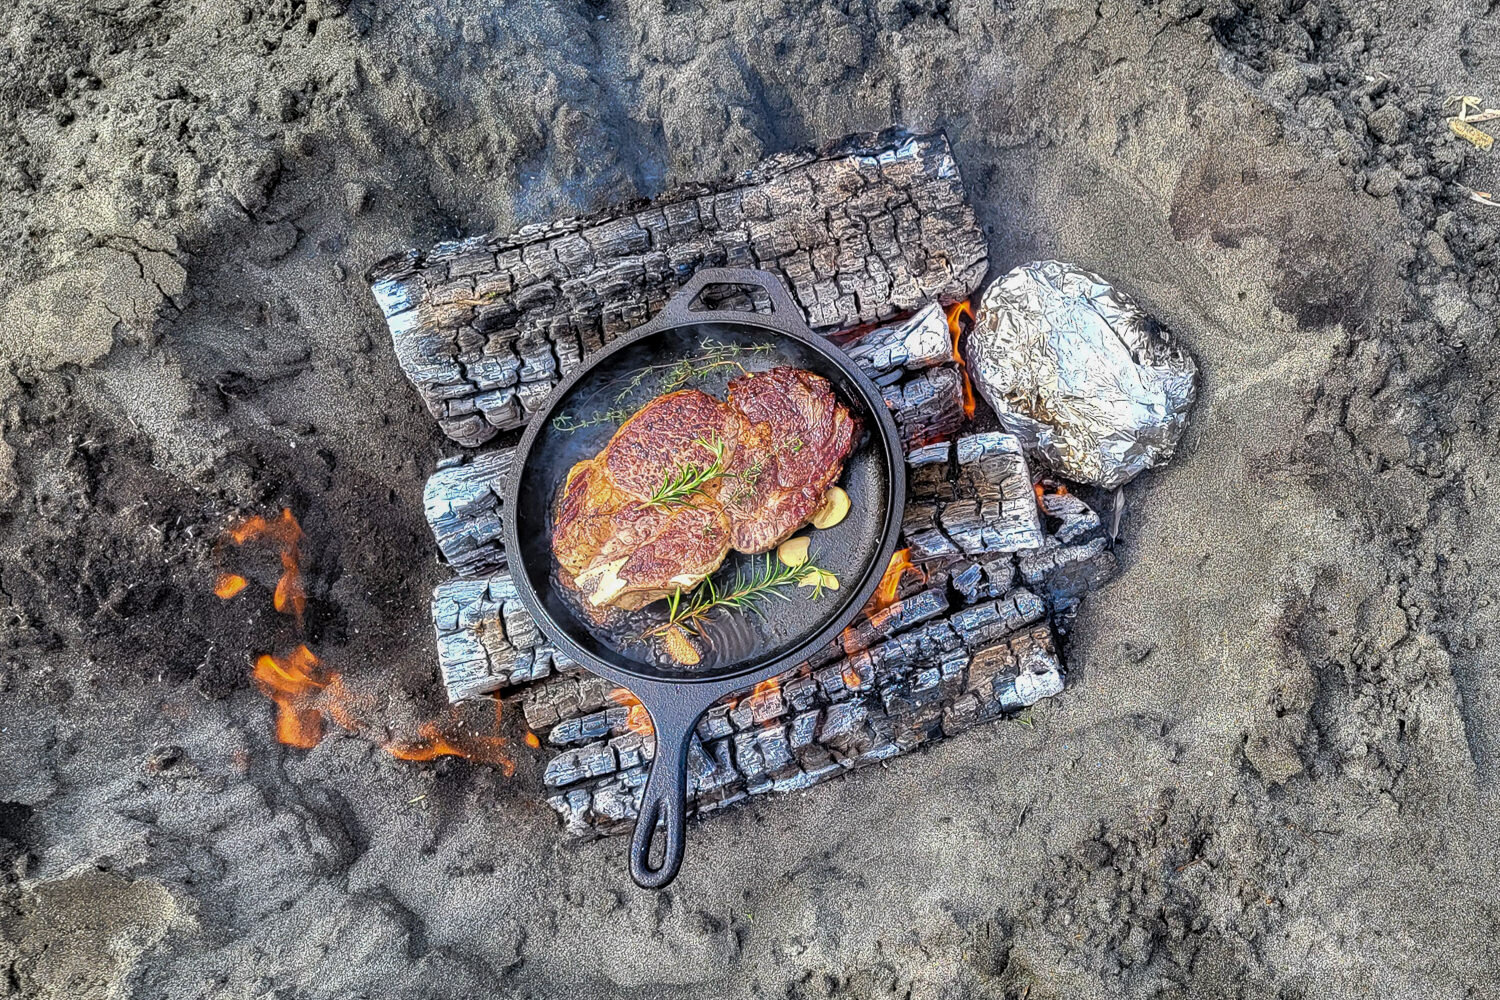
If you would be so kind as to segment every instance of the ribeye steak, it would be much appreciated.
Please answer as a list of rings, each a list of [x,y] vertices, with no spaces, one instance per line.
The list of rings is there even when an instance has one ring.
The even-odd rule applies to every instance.
[[[769,551],[807,522],[840,475],[859,426],[823,377],[791,367],[744,374],[729,383],[726,403],[698,390],[680,390],[655,398],[623,424],[599,454],[573,466],[554,504],[553,548],[564,584],[580,592],[592,606],[637,609],[678,589],[689,590],[719,567],[731,548],[751,554]],[[695,492],[674,502],[652,502],[660,487],[687,466],[709,469],[718,461],[720,472]]]

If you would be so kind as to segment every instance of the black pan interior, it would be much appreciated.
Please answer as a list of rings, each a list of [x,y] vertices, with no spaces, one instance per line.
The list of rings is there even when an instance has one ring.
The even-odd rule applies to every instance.
[[[524,573],[556,626],[585,651],[629,675],[665,680],[708,681],[750,674],[798,650],[855,599],[862,583],[885,568],[877,564],[889,514],[890,466],[867,403],[856,384],[824,350],[770,330],[743,324],[705,323],[656,331],[600,359],[540,416],[536,438],[524,461],[514,516],[520,552],[511,556],[511,572]],[[667,667],[654,662],[647,647],[613,642],[575,609],[554,580],[551,547],[551,505],[571,466],[600,452],[624,418],[664,391],[657,367],[631,389],[640,370],[703,355],[706,345],[738,345],[737,363],[754,372],[786,364],[827,377],[841,401],[860,419],[863,429],[839,481],[851,497],[851,511],[842,523],[825,530],[808,529],[816,562],[839,577],[841,588],[812,601],[808,588],[785,587],[789,600],[762,601],[763,617],[748,624],[755,632],[734,657],[710,657],[694,668]],[[724,365],[695,378],[689,385],[724,399],[728,382],[743,371],[736,365]],[[716,578],[728,580],[745,560],[765,560],[732,552]],[[726,613],[753,619],[747,612]]]

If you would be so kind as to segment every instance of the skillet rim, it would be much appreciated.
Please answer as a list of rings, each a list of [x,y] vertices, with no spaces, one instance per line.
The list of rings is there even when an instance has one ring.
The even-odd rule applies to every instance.
[[[670,316],[665,308],[655,320],[620,336],[587,357],[579,367],[563,378],[529,421],[517,449],[504,499],[503,513],[507,563],[512,582],[524,606],[548,639],[583,668],[634,691],[632,684],[679,686],[721,685],[728,692],[751,684],[750,678],[770,678],[798,666],[838,635],[861,613],[880,582],[899,541],[906,489],[905,458],[897,428],[879,389],[836,344],[804,327],[800,319],[759,313],[711,311],[691,315],[691,320]],[[538,437],[567,393],[613,355],[652,336],[709,324],[749,327],[795,340],[811,348],[841,371],[855,386],[866,411],[876,428],[887,480],[887,508],[875,553],[851,599],[820,627],[776,659],[759,665],[726,666],[699,676],[669,676],[643,668],[639,672],[605,660],[579,645],[551,614],[526,573],[516,514],[526,468]]]

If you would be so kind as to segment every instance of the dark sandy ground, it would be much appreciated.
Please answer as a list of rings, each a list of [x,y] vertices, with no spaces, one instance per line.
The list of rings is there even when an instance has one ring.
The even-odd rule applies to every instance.
[[[1450,137],[1441,112],[1448,93],[1500,98],[1500,16],[1490,4],[1271,0],[1112,2],[535,2],[18,0],[0,12],[0,428],[0,994],[36,998],[673,997],[1500,997],[1500,680],[1493,637],[1500,622],[1499,210],[1467,199],[1467,189],[1500,191],[1500,159]],[[996,274],[1037,256],[1063,256],[1110,275],[1179,333],[1204,370],[1203,395],[1180,457],[1130,488],[1121,577],[1087,604],[1069,652],[1073,685],[1024,725],[1000,724],[906,760],[696,825],[688,870],[660,897],[629,885],[620,842],[566,843],[537,795],[537,761],[519,747],[515,776],[472,762],[403,763],[376,745],[441,711],[426,600],[438,568],[419,505],[423,478],[449,449],[402,378],[361,272],[392,249],[584,211],[746,166],[764,154],[895,124],[947,130],[991,242]],[[249,681],[250,652],[290,638],[265,602],[212,596],[213,542],[229,518],[293,507],[308,531],[309,641],[381,720],[302,752],[274,742],[271,707]]]

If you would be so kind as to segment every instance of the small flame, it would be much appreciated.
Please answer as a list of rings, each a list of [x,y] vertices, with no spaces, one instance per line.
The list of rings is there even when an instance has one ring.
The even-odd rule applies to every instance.
[[[237,574],[229,573],[221,573],[215,583],[214,592],[219,598],[227,600],[236,596],[245,588],[248,582],[246,578]]]
[[[255,662],[253,677],[259,688],[277,704],[277,736],[281,743],[305,749],[315,747],[323,736],[323,715],[314,702],[318,694],[329,682],[320,675],[318,658],[304,645],[300,645],[289,654],[279,659],[268,654],[259,656]]]
[[[1066,496],[1069,492],[1065,484],[1058,482],[1050,482],[1046,483],[1038,482],[1034,484],[1034,490],[1039,506],[1046,495],[1053,495]]]
[[[306,604],[306,594],[300,570],[300,546],[304,535],[297,520],[289,509],[284,509],[280,517],[272,520],[257,515],[246,518],[229,528],[224,535],[227,540],[238,547],[251,541],[262,540],[276,544],[283,570],[275,589],[273,603],[277,611],[293,615],[300,629]],[[215,591],[222,597],[231,596],[244,586],[243,578],[234,577],[241,580],[240,587],[228,595]],[[220,577],[219,585],[224,585],[226,575]]]
[[[284,656],[262,655],[256,658],[252,676],[258,688],[275,702],[277,708],[276,733],[281,743],[304,749],[316,747],[323,737],[327,719],[351,734],[370,729],[366,720],[378,714],[374,697],[352,691],[339,674],[325,668],[304,642]],[[420,724],[415,739],[390,740],[383,748],[399,759],[426,762],[444,756],[456,756],[493,765],[509,776],[515,769],[507,750],[508,740],[499,734],[503,704],[497,700],[493,728],[486,733],[466,724],[455,710],[445,720]],[[261,541],[275,546],[283,569],[272,598],[275,610],[294,617],[298,636],[303,633],[306,592],[300,568],[303,531],[291,511],[285,508],[277,519],[253,516],[237,521],[224,532],[215,555],[221,556],[224,543],[238,547]],[[221,570],[214,586],[215,595],[227,600],[241,593],[248,584],[246,577]],[[539,747],[535,735],[528,733],[528,742]]]
[[[859,690],[863,685],[863,680],[856,669],[850,663],[845,663],[841,671],[841,677],[845,687],[851,690]]]
[[[962,389],[963,407],[966,418],[972,419],[976,412],[976,401],[967,365],[960,350],[960,339],[964,328],[961,321],[966,317],[971,327],[974,320],[974,313],[968,301],[963,300],[948,308],[946,315],[952,339],[952,354],[962,377]]]
[[[508,741],[503,737],[456,729],[447,729],[429,721],[418,728],[418,737],[414,740],[389,743],[385,747],[388,753],[400,760],[422,762],[431,761],[447,755],[496,766],[507,776],[514,774],[515,765],[508,752]]]
[[[756,683],[751,695],[752,698],[759,698],[763,696],[768,696],[777,692],[780,686],[779,682],[775,677]]]
[[[498,734],[503,716],[504,703],[496,700],[492,732],[485,733],[464,724],[457,710],[450,710],[448,719],[441,723],[429,722],[419,725],[416,739],[388,742],[383,748],[397,759],[420,762],[431,761],[447,755],[496,766],[507,776],[514,775],[515,765],[509,751],[509,740]]]
[[[617,704],[629,708],[626,725],[632,731],[643,736],[654,735],[654,728],[648,712],[636,696],[625,688],[616,688],[609,693],[608,697]]]
[[[878,611],[894,603],[897,599],[902,578],[909,569],[925,579],[925,573],[910,560],[910,548],[903,548],[894,553],[886,569],[876,590],[865,609],[867,613]]]

